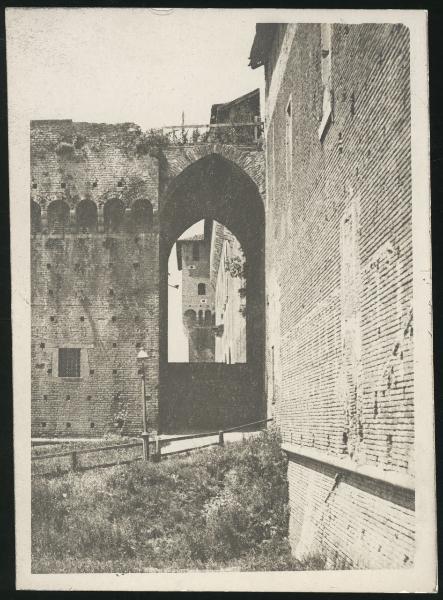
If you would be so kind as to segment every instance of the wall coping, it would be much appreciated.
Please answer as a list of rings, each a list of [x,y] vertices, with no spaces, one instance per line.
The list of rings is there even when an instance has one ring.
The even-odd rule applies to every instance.
[[[348,472],[395,487],[415,492],[415,486],[414,477],[406,473],[393,472],[383,471],[378,467],[367,465],[358,465],[348,456],[339,457],[326,454],[318,450],[304,447],[288,443],[282,443],[282,449],[289,454],[307,458],[335,468],[341,471]]]

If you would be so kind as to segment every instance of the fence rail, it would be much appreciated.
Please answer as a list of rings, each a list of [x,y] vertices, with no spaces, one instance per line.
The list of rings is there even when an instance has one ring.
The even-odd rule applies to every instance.
[[[142,446],[142,441],[138,442],[134,442],[129,444],[118,444],[110,446],[93,448],[85,448],[73,450],[65,451],[60,453],[52,454],[36,455],[31,458],[32,461],[44,459],[55,458],[63,457],[72,455],[73,453],[77,454],[89,454],[117,449],[127,449],[133,447]]]
[[[80,464],[79,456],[116,451],[124,451],[143,446],[142,441],[136,441],[128,444],[116,444],[91,448],[72,449],[57,453],[36,455],[30,458],[33,463],[45,460],[53,462],[49,470],[39,469],[34,474],[41,476],[62,474],[71,471],[81,471],[101,467],[108,467],[137,461],[142,459],[142,455],[118,458],[109,462],[89,464]],[[216,445],[224,446],[224,434],[242,430],[249,427],[266,424],[274,419],[270,418],[243,424],[235,427],[217,431],[174,436],[169,438],[154,438],[148,441],[149,447],[153,447],[153,452],[150,452],[150,457],[153,462],[160,462],[162,458],[182,454]],[[172,442],[211,437],[217,436],[217,440],[206,444],[174,450],[162,453],[162,449]],[[68,464],[60,465],[59,460],[69,458]]]
[[[205,437],[218,436],[221,432],[228,433],[236,431],[240,431],[245,428],[269,422],[274,419],[271,418],[247,423],[231,428],[209,432],[192,434],[186,434],[165,438],[162,442],[168,443],[170,442],[196,438]]]

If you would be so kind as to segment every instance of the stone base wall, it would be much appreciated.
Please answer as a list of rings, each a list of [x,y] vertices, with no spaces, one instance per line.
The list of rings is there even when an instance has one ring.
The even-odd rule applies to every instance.
[[[355,474],[343,472],[329,465],[301,457],[290,456],[288,467],[290,506],[290,542],[295,558],[302,559],[318,555],[326,558],[326,568],[333,569],[356,568],[367,569],[408,567],[414,564],[414,495],[412,491],[393,486],[376,480]]]

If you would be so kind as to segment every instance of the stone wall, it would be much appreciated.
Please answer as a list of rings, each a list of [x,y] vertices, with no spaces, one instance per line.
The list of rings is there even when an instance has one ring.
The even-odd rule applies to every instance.
[[[335,471],[327,466],[330,456],[350,462],[356,470],[369,467],[390,477],[402,476],[411,481],[414,471],[413,345],[410,138],[409,31],[401,25],[333,25],[331,29],[330,64],[331,118],[323,129],[325,71],[321,64],[322,27],[312,23],[288,27],[289,40],[278,38],[278,60],[272,66],[277,85],[266,86],[274,93],[268,104],[266,147],[267,153],[267,302],[268,306],[267,357],[268,411],[277,417],[286,447],[291,447],[289,474],[291,502],[291,541],[296,555],[312,551],[320,542],[332,558],[337,545],[354,565],[363,565],[359,546],[372,529],[374,538],[365,547],[375,554],[367,559],[373,566],[383,554],[384,565],[411,565],[413,557],[414,520],[410,501],[407,510],[396,508],[402,497],[410,495],[408,484],[393,495],[391,485],[374,494],[370,484],[358,489],[354,479],[335,484]],[[317,451],[324,461],[320,467],[301,459],[308,449]],[[313,531],[311,539],[300,532]]]
[[[109,433],[138,434],[141,430],[140,376],[135,357],[142,346],[148,351],[147,380],[148,419],[152,428],[158,428],[160,378],[168,379],[166,344],[167,323],[160,304],[167,296],[167,259],[171,245],[186,228],[206,215],[203,208],[196,214],[162,212],[172,192],[196,163],[206,165],[209,157],[219,160],[223,172],[218,178],[224,190],[227,182],[245,204],[244,213],[249,214],[251,198],[264,189],[263,152],[254,148],[219,144],[167,148],[159,152],[136,125],[130,123],[114,125],[60,121],[32,121],[31,131],[32,295],[32,436],[101,436]],[[186,372],[177,383],[186,385],[190,396],[203,394],[202,401],[214,398],[214,413],[225,420],[219,372],[204,372],[208,379],[203,386]],[[74,377],[65,377],[59,368],[59,348],[77,348],[80,352],[80,372]],[[249,381],[258,379],[256,361],[246,374],[245,387],[254,392],[252,403],[255,417],[262,408],[261,384],[256,389]],[[209,208],[216,206],[217,185],[206,198]],[[251,334],[251,355],[260,354],[263,344],[257,345]],[[246,237],[256,236],[257,225],[242,229]],[[163,397],[165,414],[171,414],[166,393]],[[160,225],[169,232],[163,240],[160,244]],[[207,332],[214,347],[214,335],[210,324]],[[247,407],[236,416],[250,418]],[[189,402],[190,420],[195,406]],[[209,179],[203,169],[202,180]],[[116,209],[111,219],[110,206]],[[262,291],[260,279],[258,298]]]
[[[141,432],[141,384],[135,357],[143,345],[149,356],[147,370],[147,396],[149,420],[154,428],[157,422],[158,386],[158,257],[159,243],[157,219],[158,197],[158,159],[138,155],[136,148],[141,130],[132,124],[114,126],[63,121],[39,121],[31,123],[31,199],[42,211],[41,225],[31,238],[32,338],[32,432],[34,436],[97,436],[109,433],[135,434]],[[81,348],[81,377],[59,377],[58,348]],[[48,222],[48,207],[52,201],[63,201],[69,208],[69,218],[61,232],[51,232]],[[120,200],[125,210],[119,231],[105,231],[104,216],[107,200]],[[97,213],[97,221],[85,234],[77,226],[78,206],[82,200],[90,200]],[[151,222],[141,229],[132,218],[131,212],[138,200],[148,200],[154,212]]]

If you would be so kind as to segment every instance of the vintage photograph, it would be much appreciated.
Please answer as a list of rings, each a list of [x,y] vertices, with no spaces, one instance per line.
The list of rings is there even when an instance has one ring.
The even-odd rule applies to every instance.
[[[435,544],[432,369],[430,269],[427,88],[427,69],[425,12],[372,12],[145,9],[7,9],[8,81],[10,91],[11,209],[14,302],[14,401],[25,418],[15,436],[17,493],[18,541],[26,539],[17,568],[40,588],[57,575],[59,590],[77,574],[188,574],[223,573],[227,585],[234,574],[260,573],[311,574],[303,585],[312,592],[320,576],[390,570],[379,586],[415,580],[427,592],[435,586]]]

